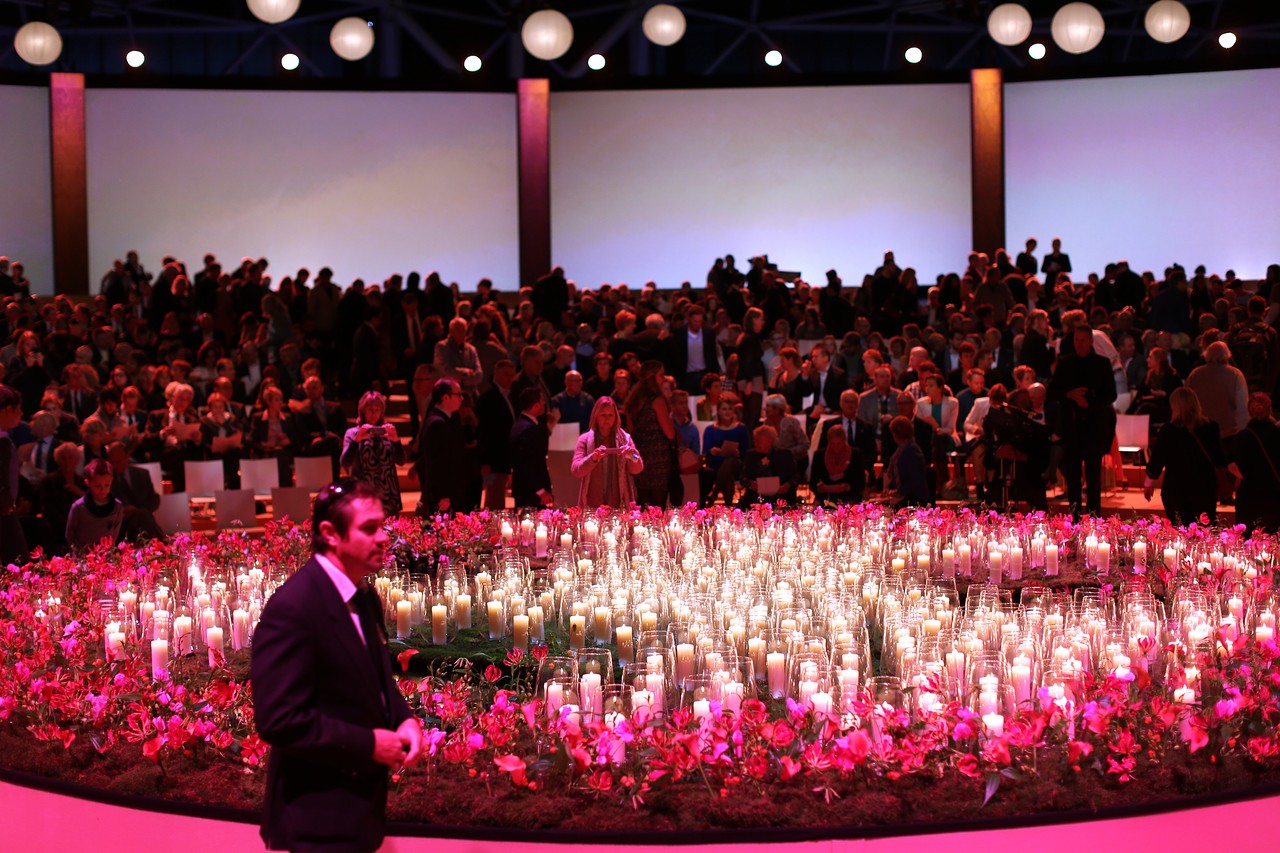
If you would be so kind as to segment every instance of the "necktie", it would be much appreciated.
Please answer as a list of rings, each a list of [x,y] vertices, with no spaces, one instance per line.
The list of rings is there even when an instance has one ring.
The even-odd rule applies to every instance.
[[[383,688],[385,681],[384,667],[387,654],[383,638],[385,629],[376,591],[366,583],[362,583],[351,601],[359,617],[367,651],[370,657],[384,710],[386,709],[386,698]]]
[[[846,431],[848,443],[852,447],[854,440],[854,428],[853,421],[847,418],[846,423]]]

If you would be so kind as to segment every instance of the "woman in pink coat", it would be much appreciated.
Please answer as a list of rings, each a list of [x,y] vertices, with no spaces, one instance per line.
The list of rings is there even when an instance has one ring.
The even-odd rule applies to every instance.
[[[578,506],[586,508],[605,506],[625,506],[635,501],[634,476],[643,470],[644,464],[629,434],[621,428],[617,405],[610,396],[601,396],[594,405],[589,423],[590,429],[578,439],[570,471],[580,480]]]

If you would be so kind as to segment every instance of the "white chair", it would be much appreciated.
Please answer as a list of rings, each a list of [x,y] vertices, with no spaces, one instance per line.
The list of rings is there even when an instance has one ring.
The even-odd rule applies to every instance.
[[[145,463],[134,463],[139,467],[145,469],[149,474],[155,491],[157,495],[164,495],[163,482],[163,474],[160,462],[147,462]]]
[[[210,461],[186,461],[184,465],[186,485],[186,491],[190,496],[207,498],[213,497],[216,492],[225,488],[225,481],[223,464],[222,460],[212,460]]]
[[[155,513],[155,519],[162,532],[166,535],[172,535],[183,532],[191,532],[192,526],[189,497],[188,493],[161,494],[159,505]]]
[[[312,457],[299,457],[294,458],[294,473],[295,485],[300,488],[306,488],[313,492],[321,490],[333,481],[331,460],[328,456]]]
[[[690,414],[690,419],[696,422],[698,413],[697,411],[698,407],[705,398],[705,395],[689,395],[688,399],[688,403]]]
[[[1116,434],[1118,449],[1121,454],[1128,453],[1137,454],[1140,460],[1146,460],[1149,443],[1150,416],[1146,414],[1139,415],[1117,415]]]
[[[215,503],[216,525],[218,529],[226,529],[236,527],[248,528],[257,526],[257,517],[255,507],[255,497],[252,491],[247,489],[229,490],[220,489],[215,492]]]
[[[566,452],[573,453],[580,435],[580,428],[577,422],[570,423],[559,423],[553,429],[549,438],[549,452]]]
[[[240,488],[247,489],[257,495],[269,495],[273,489],[280,485],[280,464],[274,459],[240,459]]]
[[[272,516],[275,521],[291,521],[297,524],[301,524],[311,517],[312,509],[311,493],[309,489],[304,487],[279,487],[271,489],[272,505]]]
[[[809,472],[812,472],[813,461],[820,443],[822,435],[825,430],[828,423],[832,420],[837,419],[839,415],[821,415],[810,440],[809,453]]]

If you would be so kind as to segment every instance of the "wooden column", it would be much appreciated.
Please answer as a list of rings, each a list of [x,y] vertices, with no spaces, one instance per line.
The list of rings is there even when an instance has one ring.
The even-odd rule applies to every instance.
[[[974,250],[987,253],[994,260],[995,249],[1005,247],[1005,181],[1003,103],[1003,77],[1001,69],[974,69],[971,73],[972,191],[972,229]]]
[[[529,285],[551,269],[551,217],[549,127],[549,79],[521,79],[518,83],[518,123],[519,249],[520,285]]]
[[[56,294],[87,295],[89,291],[88,229],[85,118],[85,82],[83,74],[65,73],[51,73],[50,79],[51,161],[54,268],[54,288]]]

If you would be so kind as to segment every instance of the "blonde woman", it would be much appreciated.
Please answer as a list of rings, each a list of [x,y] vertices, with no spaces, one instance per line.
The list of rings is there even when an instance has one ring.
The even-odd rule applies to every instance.
[[[643,471],[644,463],[630,435],[622,429],[617,405],[611,397],[605,395],[596,401],[590,417],[590,429],[580,437],[575,448],[571,471],[580,481],[578,505],[585,508],[604,506],[626,506],[636,500],[633,477]]]
[[[349,470],[354,479],[370,484],[381,498],[384,511],[388,516],[401,513],[402,505],[397,466],[405,463],[406,453],[394,425],[385,420],[386,400],[378,391],[369,391],[362,396],[358,405],[358,424],[345,432],[340,464]]]
[[[1201,515],[1207,516],[1211,524],[1216,523],[1217,471],[1227,464],[1221,444],[1219,426],[1204,416],[1198,395],[1188,387],[1176,388],[1170,395],[1171,421],[1160,428],[1153,445],[1144,483],[1144,496],[1151,501],[1157,479],[1163,474],[1164,480],[1161,489],[1162,502],[1170,521],[1177,525],[1186,525],[1197,521]]]

